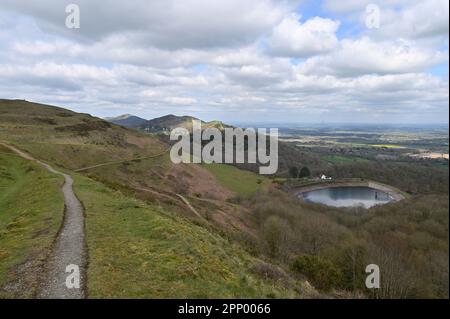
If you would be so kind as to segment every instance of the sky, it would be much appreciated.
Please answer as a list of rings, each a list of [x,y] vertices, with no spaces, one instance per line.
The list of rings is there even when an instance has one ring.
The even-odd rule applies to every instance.
[[[448,123],[449,105],[448,73],[449,53],[449,5],[447,0],[278,0],[163,0],[101,0],[0,0],[0,98],[22,99],[60,106],[102,117],[115,116],[127,113],[149,118],[170,114],[195,116],[205,120],[221,120],[225,122],[350,123]],[[66,6],[70,4],[77,4],[80,10],[80,28],[66,28]]]

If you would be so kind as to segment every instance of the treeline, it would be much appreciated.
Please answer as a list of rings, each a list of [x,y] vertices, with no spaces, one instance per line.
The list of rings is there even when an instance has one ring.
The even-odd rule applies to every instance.
[[[348,209],[340,209],[317,205],[302,203],[286,194],[276,190],[269,194],[259,194],[246,203],[253,213],[257,227],[257,241],[247,244],[255,254],[264,256],[281,265],[294,275],[307,278],[316,288],[328,294],[338,291],[343,291],[353,294],[362,294],[368,297],[379,298],[448,298],[449,271],[448,222],[449,218],[448,195],[423,195],[410,200],[385,205],[366,210],[360,208]],[[378,264],[381,272],[381,289],[369,290],[365,287],[366,274],[365,269],[368,264]]]
[[[282,142],[278,142],[278,171],[276,176],[281,177],[290,177],[290,169],[293,167],[299,167],[300,170],[303,167],[307,167],[311,170],[310,175],[318,175],[324,172],[325,169],[329,166],[327,162],[323,160],[321,155],[308,151],[303,150],[297,147],[294,143]],[[259,172],[259,167],[267,164],[255,163],[243,163],[236,163],[235,158],[236,154],[234,154],[234,161],[233,165],[239,168],[257,173]],[[270,136],[263,136],[258,134],[256,137],[256,148],[258,152],[258,142],[259,138],[266,138],[266,154],[270,153],[269,143]],[[243,148],[246,160],[248,157],[248,139],[245,135]],[[160,136],[167,144],[173,144],[173,141],[169,141],[168,137],[164,135]],[[202,140],[201,142],[203,147],[212,141],[213,137],[209,140]],[[222,159],[225,159],[225,146],[222,148]],[[233,143],[233,150],[236,149],[236,141],[234,138]],[[222,136],[222,145],[225,145],[225,138],[226,137]],[[193,135],[190,133],[190,140],[193,144]]]
[[[302,150],[292,143],[283,142],[279,142],[278,155],[278,162],[279,166],[276,176],[281,177],[291,177],[291,170],[294,166],[300,170],[303,166],[308,168],[311,176],[318,176],[324,172],[327,168],[329,166],[327,162],[323,160],[321,156],[312,152]],[[238,168],[252,171],[258,174],[259,168],[259,164],[235,164]]]
[[[318,177],[322,174],[335,178],[359,178],[368,179],[391,185],[411,194],[448,194],[449,188],[449,175],[448,166],[442,166],[438,167],[415,161],[411,162],[398,162],[392,161],[376,160],[336,164],[331,164],[324,160],[320,154],[298,148],[292,143],[279,142],[279,168],[276,175],[282,177],[293,177],[295,174],[299,177]],[[257,173],[259,166],[254,164],[234,164],[239,168],[252,171]],[[300,174],[301,168],[307,168],[310,174]],[[294,170],[298,170],[298,175]]]
[[[425,166],[406,163],[401,163],[377,161],[371,162],[358,162],[347,164],[338,164],[328,167],[326,174],[336,178],[360,178],[369,179],[388,184],[396,187],[411,194],[430,194],[435,193],[448,194],[449,190],[449,175],[448,168],[442,168]]]

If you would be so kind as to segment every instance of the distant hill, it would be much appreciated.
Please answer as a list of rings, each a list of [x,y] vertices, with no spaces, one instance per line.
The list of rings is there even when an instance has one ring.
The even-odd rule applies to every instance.
[[[172,114],[152,119],[147,121],[140,126],[140,128],[146,131],[156,132],[159,131],[169,131],[173,129],[178,127],[182,127],[188,129],[192,129],[192,120],[197,120],[199,119],[189,116],[178,116]]]
[[[116,117],[108,117],[104,119],[111,123],[123,126],[128,128],[132,128],[149,132],[157,133],[158,132],[169,132],[175,128],[180,127],[192,130],[192,121],[200,119],[190,116],[178,116],[171,114],[149,120],[144,119],[140,117],[130,114],[126,114]],[[207,128],[214,127],[219,129],[223,129],[226,127],[232,127],[219,121],[214,121],[206,122],[200,120],[202,124],[202,128]]]
[[[115,124],[130,128],[137,128],[144,124],[148,120],[129,114],[125,114],[117,117],[109,117],[104,119],[108,121]]]
[[[147,122],[140,126],[140,129],[150,132],[170,131],[175,128],[179,127],[184,128],[191,130],[192,128],[192,120],[200,120],[202,124],[202,128],[207,128],[214,127],[220,129],[231,126],[221,123],[223,122],[218,121],[212,121],[208,122],[202,121],[197,118],[190,116],[178,116],[171,114],[164,116],[146,121]]]

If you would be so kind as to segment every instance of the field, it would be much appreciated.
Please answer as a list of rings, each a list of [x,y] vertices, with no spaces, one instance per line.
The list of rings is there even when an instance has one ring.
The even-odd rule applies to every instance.
[[[411,126],[373,125],[359,126],[342,124],[338,127],[319,125],[315,127],[283,128],[280,131],[283,136],[282,140],[286,143],[293,145],[303,152],[316,154],[317,160],[311,168],[317,167],[316,174],[320,174],[330,168],[322,164],[318,164],[321,159],[329,163],[338,165],[360,163],[381,163],[385,162],[400,163],[408,163],[421,166],[426,165],[437,167],[448,168],[448,128],[439,125],[431,126]]]
[[[367,162],[368,160],[363,158],[347,156],[331,155],[325,156],[325,158],[328,162],[329,162],[337,164],[342,163],[362,162]]]

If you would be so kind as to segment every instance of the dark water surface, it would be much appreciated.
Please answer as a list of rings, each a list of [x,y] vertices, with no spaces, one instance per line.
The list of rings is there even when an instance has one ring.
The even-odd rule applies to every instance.
[[[355,207],[360,206],[366,208],[372,207],[376,205],[385,204],[393,200],[391,196],[385,192],[368,187],[331,187],[329,188],[321,189],[303,193],[298,195],[308,202],[319,203],[336,207]]]

